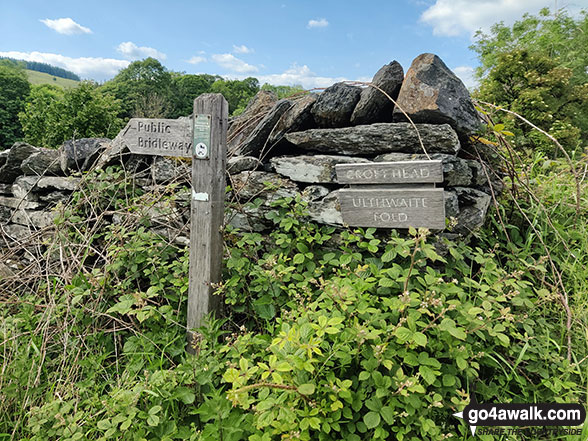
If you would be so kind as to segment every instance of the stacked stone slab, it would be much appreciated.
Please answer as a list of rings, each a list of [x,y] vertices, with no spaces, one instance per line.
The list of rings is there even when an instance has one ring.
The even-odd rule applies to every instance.
[[[500,194],[501,183],[489,165],[478,160],[480,152],[471,145],[470,136],[482,125],[466,88],[438,57],[432,54],[423,54],[416,58],[406,73],[396,61],[382,67],[375,75],[371,86],[362,87],[338,83],[317,94],[310,93],[279,100],[270,92],[260,92],[242,114],[231,121],[228,134],[229,146],[227,169],[231,191],[226,198],[242,207],[228,209],[226,222],[240,228],[261,231],[271,228],[272,222],[267,218],[272,202],[281,197],[300,197],[308,203],[309,218],[317,222],[343,228],[343,223],[339,209],[338,194],[342,186],[336,181],[335,164],[435,159],[443,162],[445,200],[449,234],[467,236],[483,224],[493,194]],[[124,162],[126,170],[136,171],[135,183],[148,191],[157,191],[171,181],[183,183],[185,188],[173,209],[173,220],[157,221],[166,207],[157,207],[154,224],[181,226],[189,221],[190,176],[189,163],[162,157],[149,157],[130,153],[122,146],[105,139],[83,139],[67,142],[57,151],[16,142],[10,150],[0,152],[0,228],[12,238],[24,237],[33,231],[50,225],[54,217],[53,207],[71,196],[82,174],[96,164],[103,166]],[[179,243],[188,243],[185,225],[181,236],[174,239]]]
[[[422,54],[416,58],[404,76],[402,67],[395,61],[382,67],[375,75],[370,86],[363,87],[342,83],[335,84],[317,95],[312,94],[290,100],[289,108],[284,103],[266,111],[265,121],[259,127],[272,133],[267,140],[257,138],[252,146],[247,140],[238,145],[233,145],[233,161],[241,161],[241,154],[256,156],[260,161],[256,167],[233,173],[234,196],[243,202],[258,199],[257,210],[241,209],[230,220],[235,226],[259,230],[271,226],[264,216],[276,194],[293,196],[298,193],[307,201],[311,219],[318,222],[343,227],[337,196],[340,188],[335,173],[335,164],[384,161],[441,160],[443,164],[446,211],[449,234],[467,236],[483,224],[493,193],[500,194],[501,184],[489,165],[481,162],[470,137],[483,126],[465,86],[435,54]],[[277,123],[268,124],[268,115],[282,114]],[[263,182],[276,191],[264,190]],[[262,155],[255,146],[264,145]],[[252,121],[256,115],[250,114],[246,117]]]

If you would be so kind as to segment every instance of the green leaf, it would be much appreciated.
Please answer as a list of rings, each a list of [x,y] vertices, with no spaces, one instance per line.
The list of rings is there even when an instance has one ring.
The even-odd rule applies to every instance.
[[[430,385],[434,383],[436,379],[436,374],[439,372],[434,371],[434,370],[427,366],[419,366],[419,371],[424,380]]]
[[[224,381],[228,383],[232,383],[236,381],[238,379],[239,375],[239,371],[234,368],[230,368],[224,373],[223,377]]]
[[[305,258],[303,254],[299,253],[294,256],[293,261],[294,264],[300,264],[304,262]]]
[[[104,419],[99,421],[98,420],[96,427],[101,430],[106,430],[110,428],[111,427],[111,423],[109,419]]]
[[[499,339],[503,345],[504,346],[509,346],[510,344],[510,340],[508,336],[502,333],[497,333],[496,336]]]
[[[388,406],[384,406],[380,411],[380,414],[387,424],[392,425],[393,425],[394,421],[394,412],[392,408]]]
[[[300,394],[305,395],[312,395],[315,391],[315,385],[310,383],[306,383],[299,386],[297,390]]]
[[[397,329],[395,333],[396,337],[400,340],[401,344],[407,341],[413,336],[413,332],[410,330],[402,326],[398,328]]]
[[[420,332],[416,332],[413,336],[413,341],[418,345],[423,346],[423,347],[427,345],[427,339],[426,335]]]
[[[395,249],[393,248],[384,253],[381,258],[382,262],[386,263],[391,261],[395,259],[397,254]]]
[[[162,407],[158,405],[154,406],[147,412],[151,415],[155,415],[161,411],[162,409]]]
[[[159,418],[157,415],[153,415],[149,414],[147,418],[147,424],[150,426],[157,426],[159,423]]]
[[[461,340],[465,340],[467,338],[467,334],[465,332],[462,328],[453,328],[449,329],[450,334],[457,338]]]
[[[297,243],[296,248],[302,253],[307,253],[309,250],[307,246],[305,244],[301,243]]]
[[[276,367],[276,370],[282,372],[287,372],[293,369],[292,368],[292,367],[288,362],[284,361],[279,363],[278,363]]]
[[[175,394],[176,398],[180,399],[184,404],[192,404],[195,400],[195,395],[189,388],[185,387],[179,387],[175,392]]]
[[[379,413],[372,411],[370,411],[364,416],[363,420],[365,424],[368,429],[373,429],[377,427],[380,423],[381,419]]]
[[[455,385],[456,383],[456,378],[454,375],[448,374],[444,374],[442,378],[443,386],[450,387]]]

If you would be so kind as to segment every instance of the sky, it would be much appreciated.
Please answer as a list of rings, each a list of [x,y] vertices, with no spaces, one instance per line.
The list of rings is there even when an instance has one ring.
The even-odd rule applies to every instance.
[[[216,0],[166,1],[144,0],[91,1],[77,0],[0,0],[0,56],[48,63],[71,70],[82,78],[102,82],[111,78],[132,61],[150,56],[156,58],[170,70],[194,74],[205,73],[236,79],[258,77],[260,84],[289,85],[299,84],[308,89],[328,86],[342,80],[370,81],[380,67],[396,59],[407,70],[415,57],[424,52],[436,53],[470,88],[476,84],[472,73],[477,65],[476,54],[469,49],[476,29],[488,30],[492,24],[501,21],[511,24],[526,12],[535,14],[543,7],[565,8],[572,13],[588,6],[588,0],[402,0],[378,0],[362,2],[336,0]]]

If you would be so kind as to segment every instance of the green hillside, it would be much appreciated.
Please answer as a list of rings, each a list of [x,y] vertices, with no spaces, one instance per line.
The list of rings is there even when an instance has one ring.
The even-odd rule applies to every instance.
[[[27,69],[26,71],[28,79],[31,84],[52,84],[66,89],[76,87],[80,82],[74,80],[58,77],[44,73]]]

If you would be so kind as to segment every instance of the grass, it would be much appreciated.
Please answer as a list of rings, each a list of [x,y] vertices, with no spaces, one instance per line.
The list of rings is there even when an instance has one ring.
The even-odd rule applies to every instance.
[[[26,71],[29,82],[36,85],[43,84],[52,84],[65,89],[73,88],[77,86],[80,82],[74,80],[57,77],[49,74],[36,71],[29,70],[27,69]]]

